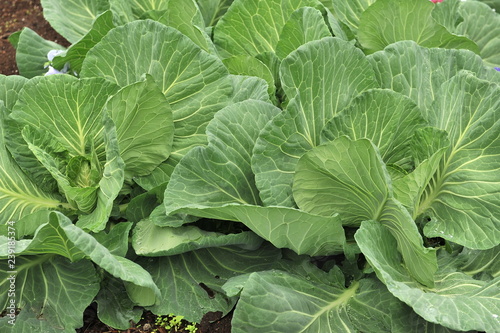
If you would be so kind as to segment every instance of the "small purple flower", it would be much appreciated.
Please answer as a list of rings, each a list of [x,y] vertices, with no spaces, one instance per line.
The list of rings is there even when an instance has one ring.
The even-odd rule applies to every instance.
[[[495,67],[495,70],[500,71],[500,67]]]

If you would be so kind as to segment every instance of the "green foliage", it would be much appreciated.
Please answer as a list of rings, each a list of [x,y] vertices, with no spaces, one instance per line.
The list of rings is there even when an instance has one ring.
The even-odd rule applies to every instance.
[[[0,310],[15,302],[16,323],[8,316],[0,317],[0,332],[72,332],[83,325],[82,312],[95,301],[100,319],[111,327],[125,329],[146,309],[159,316],[157,325],[167,330],[197,331],[196,326],[207,312],[233,313],[233,332],[496,332],[500,326],[499,250],[500,238],[500,119],[500,74],[498,28],[499,15],[482,2],[450,0],[435,4],[429,1],[203,0],[193,1],[43,0],[46,18],[72,45],[49,63],[59,70],[70,65],[70,74],[45,76],[48,51],[64,49],[26,29],[17,37],[17,59],[22,76],[0,77]],[[17,271],[15,291],[9,292],[11,271]]]
[[[361,44],[369,53],[380,50],[393,43],[402,40],[412,40],[425,47],[433,47],[467,49],[477,52],[479,51],[475,43],[466,38],[453,35],[444,27],[438,24],[432,16],[434,5],[429,1],[381,0],[377,0],[374,4],[367,8],[363,13],[360,19],[360,23],[358,33],[358,37]]]
[[[106,11],[110,6],[108,1],[102,0],[42,0],[42,4],[44,11],[44,16],[57,31],[71,43],[75,43],[87,33],[91,28],[94,21],[98,15]]]
[[[462,34],[475,41],[479,47],[481,56],[487,64],[498,67],[500,64],[500,39],[499,35],[500,31],[500,18],[498,14],[485,5],[477,2],[468,2],[460,4],[459,13],[463,18],[463,22],[459,23],[456,29],[458,33]],[[478,20],[484,20],[484,24],[477,24]],[[497,1],[496,5],[499,11],[500,7]]]
[[[47,55],[50,50],[63,50],[65,48],[53,42],[45,40],[34,31],[26,27],[20,33],[16,48],[16,60],[20,75],[21,75],[27,78],[31,78],[40,75],[42,75],[47,72],[46,66],[47,60]]]

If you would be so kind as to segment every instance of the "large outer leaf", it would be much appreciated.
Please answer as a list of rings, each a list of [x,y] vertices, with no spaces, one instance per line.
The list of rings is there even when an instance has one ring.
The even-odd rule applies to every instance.
[[[270,269],[275,266],[277,261],[281,259],[281,251],[270,246],[266,246],[254,251],[249,251],[231,247],[203,249],[178,255],[154,258],[140,258],[137,262],[150,272],[165,298],[160,303],[149,309],[154,313],[163,315],[173,313],[184,316],[189,321],[199,322],[206,313],[212,311],[221,311],[225,314],[229,312],[237,301],[235,297],[227,297],[221,286],[230,278],[236,275]]]
[[[162,92],[149,75],[145,81],[132,84],[122,89],[109,99],[106,104],[105,109],[113,120],[116,126],[120,155],[125,163],[125,179],[129,180],[133,177],[150,174],[152,170],[169,157],[173,140],[174,128],[171,108]]]
[[[399,252],[402,254],[404,262],[411,275],[422,284],[433,286],[434,280],[433,275],[437,268],[435,252],[422,246],[422,239],[412,217],[398,201],[392,198],[392,189],[390,177],[380,156],[371,142],[365,139],[352,141],[346,137],[341,137],[325,145],[319,146],[304,155],[298,162],[294,182],[294,197],[299,207],[308,212],[320,215],[327,216],[338,213],[344,224],[357,225],[366,220],[376,220],[388,228],[397,240]]]
[[[199,217],[187,215],[188,214],[178,214],[166,215],[166,207],[162,203],[151,211],[149,216],[143,219],[150,221],[147,223],[151,223],[159,227],[179,227],[185,224],[197,221]]]
[[[232,91],[232,87],[226,69],[219,59],[203,51],[188,38],[175,29],[153,21],[148,20],[133,22],[121,27],[114,29],[99,42],[88,54],[84,61],[82,68],[82,77],[95,76],[102,77],[117,84],[122,87],[139,81],[145,73],[150,74],[161,88],[172,108],[175,128],[175,132],[173,154],[180,158],[193,146],[206,143],[205,128],[215,113],[227,103]]]
[[[91,29],[79,40],[68,48],[65,53],[55,56],[52,62],[52,66],[60,70],[64,65],[69,62],[71,71],[78,73],[81,71],[82,64],[87,52],[101,40],[114,26],[112,21],[113,17],[110,10],[98,15],[94,21],[93,21]]]
[[[231,80],[234,88],[233,93],[233,99],[232,99],[234,103],[240,102],[249,99],[260,100],[266,102],[271,103],[268,92],[270,90],[265,80],[260,78],[247,76],[237,75],[230,75]]]
[[[332,9],[328,9],[328,6],[324,3],[328,1],[326,0],[322,0],[322,1],[326,8],[324,9],[323,14],[324,15],[324,11],[326,11],[326,17],[325,19],[328,25],[329,30],[330,29],[334,36],[347,41],[354,39],[352,38],[354,37],[349,34],[348,28],[344,25],[332,14],[335,11]]]
[[[379,280],[368,278],[353,282],[348,288],[334,280],[331,273],[336,270],[343,275],[336,266],[329,274],[318,270],[305,274],[299,269],[292,269],[288,272],[278,271],[267,271],[253,273],[247,276],[239,276],[229,280],[223,287],[230,296],[242,292],[233,316],[232,325],[233,332],[313,332],[322,333],[359,332],[382,333],[391,332],[395,333],[446,332],[450,331],[426,322],[416,315],[404,304],[392,295]]]
[[[255,186],[254,177],[250,163],[252,149],[262,127],[275,115],[279,113],[279,109],[270,104],[254,100],[247,100],[227,107],[219,112],[207,127],[207,135],[209,139],[209,146],[195,148],[188,153],[175,168],[165,193],[165,205],[168,213],[179,208],[191,206],[203,206],[216,207],[229,203],[256,204],[260,203],[258,192]]]
[[[141,305],[150,305],[154,304],[155,297],[160,298],[160,291],[152,279],[150,274],[134,262],[121,256],[112,254],[105,246],[101,244],[92,236],[73,224],[66,216],[58,212],[53,212],[50,219],[57,219],[61,227],[64,231],[71,242],[95,263],[112,275],[141,289],[143,293],[151,297],[153,302],[148,304],[138,304]]]
[[[418,212],[429,214],[432,220],[425,228],[426,235],[430,237],[441,237],[474,249],[488,249],[500,243],[500,200],[498,194],[500,190],[499,162],[500,146],[500,122],[497,114],[500,107],[500,85],[478,79],[468,72],[456,76],[444,84],[428,114],[430,124],[448,132],[451,146],[444,157],[439,168],[421,198]]]
[[[246,249],[256,249],[262,244],[263,240],[252,232],[246,231],[235,233],[225,234],[218,232],[205,231],[195,226],[167,227],[158,227],[151,221],[146,219],[138,223],[135,227],[132,244],[136,254],[143,256],[166,256],[179,254],[202,248],[232,246],[232,245],[239,246]]]
[[[48,221],[48,217],[52,210],[39,210],[35,212],[27,215],[18,220],[15,220],[16,235],[15,236],[18,242],[15,246],[19,246],[20,240],[28,238],[34,235],[36,231],[40,226]],[[8,229],[9,224],[0,224],[0,235],[7,235]],[[8,251],[7,250],[6,246],[4,251]]]
[[[39,210],[55,209],[64,204],[56,195],[41,190],[33,181],[29,179],[12,158],[5,145],[4,122],[5,108],[2,100],[0,103],[0,208],[0,219],[2,224],[12,220],[17,221],[22,217]]]
[[[422,127],[425,123],[420,110],[409,98],[389,90],[374,89],[363,93],[356,97],[348,107],[338,114],[325,125],[321,134],[321,142],[327,142],[346,134],[352,139],[369,138],[379,150],[383,161],[387,164],[394,164],[407,170],[413,167],[410,141],[416,129]]]
[[[72,43],[74,43],[82,37],[91,29],[93,22],[99,14],[109,9],[109,5],[108,1],[102,0],[41,0],[44,11],[44,17],[51,25],[55,30]]]
[[[500,320],[498,314],[500,310],[500,277],[487,281],[476,280],[457,270],[457,262],[443,251],[441,251],[439,261],[439,269],[435,276],[435,288],[424,288],[413,281],[400,263],[396,242],[389,232],[379,224],[373,221],[365,221],[355,235],[356,241],[376,272],[378,277],[385,283],[391,293],[412,307],[414,311],[428,321],[461,331],[474,330],[490,332],[496,332],[500,324]]]
[[[499,67],[500,65],[500,14],[493,11],[487,5],[472,1],[468,1],[464,3],[461,3],[459,12],[463,18],[463,22],[461,22],[457,28],[457,31],[473,40],[479,47],[481,56],[488,65]],[[481,21],[481,25],[477,23]]]
[[[308,42],[331,36],[329,29],[324,20],[323,15],[319,10],[309,7],[304,7],[293,12],[288,20],[283,27],[280,36],[279,40],[276,46],[276,53],[280,58],[284,58],[293,51],[302,45]]]
[[[334,13],[339,20],[345,24],[351,29],[353,33],[357,33],[360,21],[361,14],[372,4],[377,0],[362,0],[354,1],[336,0],[332,0],[333,4]]]
[[[404,264],[413,278],[422,284],[431,287],[434,285],[434,275],[437,269],[436,250],[432,248],[427,248],[423,245],[423,241],[418,229],[412,217],[400,202],[394,199],[389,199],[385,205],[383,211],[379,220],[384,226],[388,228],[397,241],[398,245],[398,250],[401,254],[403,258]]]
[[[42,225],[37,229],[32,239],[25,239],[19,240],[16,244],[16,256],[21,256],[44,254],[55,254],[68,258],[71,262],[75,262],[84,258],[85,254],[70,241],[64,231],[61,227],[58,220],[50,217],[51,212],[41,217],[45,220],[40,221]],[[0,236],[0,240],[4,248],[0,253],[1,257],[6,258],[8,257],[7,248],[7,240],[4,236]]]
[[[99,320],[107,325],[116,329],[126,330],[130,328],[130,321],[137,323],[141,318],[143,312],[141,308],[135,306],[128,296],[122,281],[118,279],[108,276],[106,276],[101,283],[101,288],[95,300],[98,305],[98,312],[97,312]]]
[[[390,186],[390,178],[383,161],[371,142],[365,138],[354,141],[344,136],[326,144],[314,148],[302,156],[297,164],[293,184],[293,196],[300,209],[313,214],[324,216],[331,216],[336,213],[340,214],[344,224],[358,226],[363,220],[377,220],[380,216],[383,206],[392,194]]]
[[[232,4],[233,0],[197,0],[198,5],[201,13],[204,19],[205,25],[208,27],[214,26],[219,20],[226,12],[230,5]]]
[[[500,245],[487,250],[473,250],[465,248],[460,254],[466,261],[460,266],[460,270],[469,276],[473,276],[484,273],[489,274],[491,277],[496,278],[500,276]]]
[[[161,0],[108,0],[116,22],[120,25],[126,24],[139,19],[146,13],[152,11],[156,11],[167,10],[169,1]]]
[[[223,60],[224,65],[228,68],[229,72],[234,75],[241,75],[252,76],[261,78],[265,80],[268,86],[268,91],[269,95],[274,99],[276,89],[273,75],[268,67],[262,62],[256,58],[248,55],[239,55],[230,57]]]
[[[19,93],[24,85],[28,80],[23,77],[15,75],[11,75],[7,76],[0,74],[0,98],[4,103],[6,114],[9,114],[14,106],[18,99]]]
[[[178,162],[179,161],[171,158],[166,161],[166,162],[161,164],[150,173],[149,175],[140,177],[135,177],[134,180],[137,184],[147,191],[160,188],[160,186],[163,186],[163,192],[170,179],[170,177],[174,169]]]
[[[129,248],[129,234],[132,227],[133,222],[120,222],[120,223],[113,225],[108,233],[104,231],[94,234],[93,235],[96,240],[100,243],[106,247],[112,254],[125,257],[128,252]]]
[[[222,56],[227,57],[237,55],[248,55],[255,56],[267,52],[275,52],[281,30],[290,16],[296,9],[307,6],[314,7],[321,4],[315,0],[270,0],[266,1],[254,0],[235,0],[227,12],[220,20],[214,30],[214,42],[221,50]]]
[[[24,28],[19,36],[16,52],[16,61],[20,75],[30,78],[47,73],[48,69],[44,66],[48,60],[47,55],[50,50],[64,50],[65,48],[54,42],[46,40],[40,36],[34,31],[27,27]]]
[[[153,11],[145,13],[144,18],[150,18],[178,30],[183,34],[191,39],[194,43],[207,52],[215,54],[217,53],[213,44],[210,38],[204,30],[205,26],[202,15],[197,5],[195,0],[168,0],[166,9],[161,11]]]
[[[467,50],[427,49],[411,41],[403,41],[390,45],[383,50],[367,57],[373,66],[377,80],[382,88],[391,89],[409,97],[414,100],[423,112],[429,110],[433,101],[438,95],[438,91],[442,84],[462,70],[466,70],[476,73],[478,77],[500,83],[500,74],[491,69],[485,68],[484,63],[480,57]]]
[[[371,53],[383,49],[388,45],[398,41],[407,40],[412,40],[425,47],[464,48],[479,53],[477,45],[468,38],[454,35],[436,22],[432,17],[433,4],[428,1],[419,0],[417,1],[395,0],[378,0],[361,14],[358,38],[360,43],[367,52]]]
[[[152,191],[146,192],[136,196],[131,199],[126,208],[125,214],[125,218],[129,221],[134,222],[139,222],[139,221],[150,217],[151,213],[157,208],[165,206],[159,204],[161,203],[161,199],[155,189]]]
[[[476,0],[482,2],[488,5],[497,12],[500,12],[500,1],[498,0]]]
[[[262,201],[267,205],[293,206],[291,186],[296,163],[303,154],[320,143],[320,133],[326,123],[338,112],[348,105],[353,97],[365,90],[376,87],[373,71],[362,52],[346,41],[335,38],[325,38],[321,40],[310,42],[299,48],[284,59],[280,69],[283,88],[290,101],[285,112],[277,116],[263,129],[255,145],[252,161],[252,166],[256,175],[256,182]]]
[[[47,333],[58,332],[73,332],[83,325],[82,313],[88,307],[99,290],[99,278],[94,267],[90,261],[84,260],[74,263],[60,256],[48,255],[41,255],[37,256],[21,256],[16,258],[16,265],[17,275],[15,285],[15,294],[16,306],[22,310],[16,317],[16,324],[13,326],[7,323],[8,317],[0,318],[0,329],[4,332],[24,333],[33,332]],[[8,293],[10,281],[6,278],[10,276],[6,260],[0,260],[0,309],[5,309],[8,301]]]
[[[359,287],[359,283],[355,282],[347,289],[342,289],[337,286],[333,286],[326,283],[322,284],[279,271],[268,271],[251,274],[245,283],[234,316],[232,326],[233,332],[252,332],[256,330],[269,333],[288,332],[355,332],[355,327],[348,317],[348,302],[352,301]]]
[[[216,219],[242,222],[255,233],[279,248],[289,248],[299,254],[308,254],[312,256],[330,255],[341,253],[345,242],[345,236],[341,220],[338,215],[330,216],[319,216],[295,209],[284,207],[266,207],[238,204],[227,204],[219,207],[212,207],[192,205],[174,212],[179,213],[184,213],[196,216]]]
[[[435,3],[435,7],[432,11],[432,16],[436,21],[438,23],[446,28],[449,32],[453,33],[457,33],[456,29],[458,24],[462,21],[462,18],[458,11],[461,1],[459,0],[447,0],[447,1]]]

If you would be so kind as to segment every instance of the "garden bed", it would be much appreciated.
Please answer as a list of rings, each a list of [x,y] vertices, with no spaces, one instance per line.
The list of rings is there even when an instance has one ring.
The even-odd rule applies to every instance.
[[[16,333],[103,332],[325,332],[416,333],[423,332],[495,332],[500,325],[500,202],[500,120],[500,18],[498,1],[316,0],[42,0],[44,19],[38,2],[3,2],[2,50],[5,54],[2,73],[19,75],[0,75],[0,309],[0,330]],[[17,69],[13,65],[12,48],[5,46],[7,40],[15,46]]]

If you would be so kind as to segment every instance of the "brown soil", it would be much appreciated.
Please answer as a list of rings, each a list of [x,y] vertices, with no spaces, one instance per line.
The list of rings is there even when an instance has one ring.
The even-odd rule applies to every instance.
[[[43,17],[42,8],[40,4],[40,0],[0,0],[0,74],[9,75],[17,75],[18,71],[15,59],[15,50],[8,39],[11,34],[25,27],[29,27],[45,39],[53,41],[68,48],[70,43],[57,33]],[[183,333],[188,332],[185,328],[188,323],[185,322],[179,330],[167,330],[163,327],[155,324],[157,317],[150,312],[145,312],[140,322],[136,323],[131,323],[131,327],[128,330],[122,331],[112,328],[99,321],[96,310],[94,305],[91,305],[84,314],[84,326],[76,332],[80,333],[117,333],[121,332],[134,333],[149,333],[153,332],[164,333]],[[231,313],[223,318],[220,318],[220,313],[209,313],[203,318],[202,322],[198,325],[197,333],[231,333]]]
[[[15,59],[15,50],[8,40],[8,37],[13,33],[20,30],[25,27],[29,27],[45,39],[53,41],[67,47],[69,43],[53,29],[43,16],[40,0],[0,0],[0,74],[9,75],[18,74],[18,71]]]
[[[101,323],[97,317],[97,310],[95,304],[93,304],[85,311],[84,320],[84,326],[76,331],[76,333],[192,333],[186,327],[189,323],[183,320],[179,329],[167,329],[163,326],[158,324],[158,317],[148,311],[144,313],[141,320],[137,323],[130,322],[130,328],[126,330],[118,330]],[[231,333],[231,326],[232,312],[222,318],[220,312],[215,313],[211,312],[204,316],[200,324],[196,325],[197,329],[196,333]],[[168,316],[166,321],[168,322]]]

